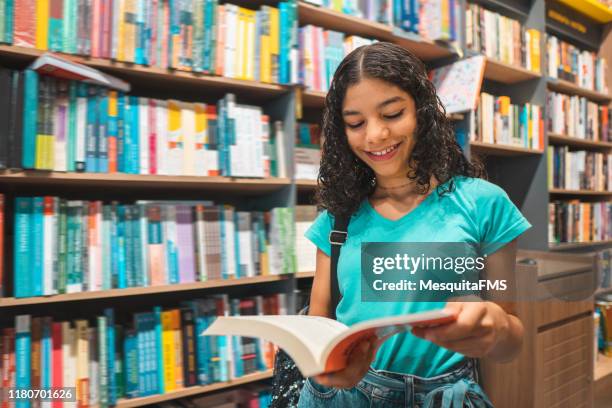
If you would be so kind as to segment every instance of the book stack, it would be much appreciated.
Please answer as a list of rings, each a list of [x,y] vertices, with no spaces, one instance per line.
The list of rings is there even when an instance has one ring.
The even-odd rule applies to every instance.
[[[134,204],[104,203],[98,201],[68,200],[51,196],[39,197],[19,197],[15,199],[14,236],[14,296],[18,298],[67,293],[198,282],[216,279],[228,279],[295,272],[295,228],[292,208],[274,208],[268,212],[240,211],[229,205],[217,205],[212,202],[139,201]]]
[[[271,314],[287,314],[287,300],[284,294],[237,299],[229,299],[227,295],[219,295],[182,302],[175,307],[154,307],[150,310],[131,314],[131,319],[118,321],[116,311],[111,308],[104,309],[101,315],[91,318],[78,318],[70,321],[56,320],[48,316],[16,315],[13,327],[4,327],[0,332],[0,369],[3,389],[14,388],[35,389],[55,387],[76,387],[76,405],[81,406],[115,406],[119,399],[139,397],[165,393],[196,385],[204,385],[227,381],[260,371],[272,368],[275,349],[272,344],[261,340],[231,336],[199,336],[218,316],[230,315]]]
[[[496,96],[482,92],[480,96],[475,117],[476,131],[471,133],[470,140],[475,141],[516,146],[540,150],[544,148],[544,112],[541,106],[528,103],[521,105],[512,104],[509,96]]]
[[[612,154],[583,151],[570,151],[568,146],[548,146],[548,176],[549,188],[577,190],[606,191],[612,191]]]
[[[541,60],[540,43],[541,33],[535,29],[526,29],[519,21],[488,10],[477,4],[468,3],[466,11],[466,45],[468,49],[481,53],[490,58],[509,64],[523,67],[529,70],[540,73]]]
[[[0,140],[11,148],[0,151],[0,167],[77,172],[199,176],[267,177],[286,174],[286,166],[275,162],[285,144],[276,142],[284,137],[282,121],[271,121],[261,107],[236,103],[236,95],[228,94],[215,104],[197,103],[141,97],[82,82],[70,81],[40,74],[32,70],[12,71],[0,69],[0,79],[9,91],[0,96],[0,104],[5,105],[13,120],[0,125]]]
[[[607,69],[607,64],[605,59],[597,56],[594,52],[583,50],[569,43],[563,41],[552,35],[548,35],[546,44],[548,58],[547,75],[550,77],[568,81],[584,88],[597,91],[608,94],[608,90],[605,78]]]
[[[547,128],[549,132],[566,135],[577,138],[593,141],[608,141],[612,138],[609,127],[611,123],[611,112],[608,106],[604,106],[590,101],[584,97],[567,95],[553,92],[549,92],[547,98]]]
[[[345,37],[344,33],[331,30],[324,30],[323,28],[311,25],[307,25],[299,28],[299,80],[306,88],[318,91],[327,92],[334,73],[337,67],[345,56],[359,46],[372,44],[375,41],[357,36],[351,36]]]
[[[569,243],[573,242],[578,243],[603,241],[612,239],[612,203],[600,202],[593,203],[576,200],[568,201],[554,201],[549,204],[549,241],[552,243]]]
[[[295,179],[316,180],[318,176],[321,156],[322,137],[319,125],[300,122],[296,122],[296,137],[294,153],[295,171]]]
[[[165,68],[213,74],[234,78],[277,83],[297,83],[297,0],[280,1],[278,7],[262,6],[258,11],[231,4],[219,4],[219,0],[155,1],[130,0],[98,1],[90,2],[77,0],[49,1],[24,0],[0,2],[5,6],[5,31],[0,38],[12,40],[13,45]],[[12,26],[12,37],[6,34]]]

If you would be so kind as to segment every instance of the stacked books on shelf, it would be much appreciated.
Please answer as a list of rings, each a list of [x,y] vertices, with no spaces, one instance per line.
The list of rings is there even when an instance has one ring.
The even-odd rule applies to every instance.
[[[602,202],[581,202],[578,200],[571,200],[567,201],[556,201],[549,203],[549,243],[581,243],[603,241],[612,239],[612,203]]]
[[[0,80],[8,91],[0,96],[0,105],[6,106],[13,119],[0,125],[0,140],[11,148],[0,151],[0,167],[76,172],[203,176],[268,177],[287,173],[285,168],[276,163],[276,158],[284,156],[284,143],[276,142],[283,137],[282,122],[274,121],[257,106],[238,104],[233,94],[228,94],[216,103],[210,104],[140,97],[79,81],[72,81],[39,74],[34,70],[14,71],[0,69]]]
[[[397,27],[406,32],[415,33],[430,40],[458,41],[460,25],[459,16],[461,4],[456,0],[380,0],[359,1],[349,0],[307,0],[308,3],[331,9],[337,12]]]
[[[483,92],[480,97],[474,120],[474,130],[470,135],[470,140],[481,142],[516,146],[539,150],[544,149],[544,112],[543,107],[529,103],[520,105],[511,103],[510,96],[496,96]]]
[[[316,256],[317,248],[311,241],[306,238],[304,234],[313,223],[318,214],[316,206],[308,205],[296,205],[295,210],[296,236],[296,242],[295,246],[296,250],[296,258],[297,268],[296,272],[314,272],[316,269]]]
[[[321,156],[322,137],[319,125],[300,122],[296,122],[296,137],[294,153],[295,171],[295,179],[317,180]]]
[[[580,151],[570,151],[568,146],[548,146],[548,178],[549,188],[566,189],[571,190],[612,191],[612,154],[608,154],[596,152]]]
[[[549,132],[566,135],[576,138],[593,141],[609,141],[612,137],[609,126],[612,122],[612,114],[608,106],[599,105],[583,97],[567,95],[553,92],[549,92],[547,98],[547,128]]]
[[[605,79],[607,67],[605,59],[598,57],[596,53],[590,51],[582,50],[571,44],[563,41],[552,35],[547,35],[547,52],[548,58],[547,75],[552,78],[556,78],[570,82],[584,88],[604,93],[609,93]]]
[[[218,316],[262,314],[287,314],[287,300],[284,294],[237,299],[229,299],[227,295],[217,295],[199,299],[187,300],[174,307],[154,307],[150,310],[119,318],[118,312],[111,308],[104,309],[103,313],[93,318],[78,318],[71,321],[56,320],[49,316],[17,315],[13,327],[4,327],[0,333],[0,370],[3,389],[15,388],[34,389],[56,387],[76,387],[76,403],[80,406],[115,406],[119,399],[161,394],[197,385],[204,385],[227,381],[271,368],[275,350],[272,344],[261,340],[231,336],[199,336]]]
[[[539,73],[541,69],[541,58],[540,43],[541,33],[535,29],[528,29],[517,20],[499,14],[488,10],[477,4],[468,3],[466,11],[466,44],[467,48],[504,63],[522,67],[535,72]]]
[[[145,1],[86,2],[74,0],[38,2],[34,0],[6,2],[4,31],[1,38],[18,46],[74,54],[151,66],[219,75],[234,78],[276,83],[297,83],[297,0],[280,1],[277,8],[265,5],[257,11],[231,4],[219,4],[219,0]]]
[[[16,197],[15,202],[14,229],[14,296],[18,298],[79,292],[199,282],[217,279],[227,279],[280,274],[295,272],[295,227],[292,208],[274,208],[267,212],[255,211],[240,211],[229,205],[218,205],[209,201],[138,201],[134,204],[106,203],[99,201],[71,200],[50,196],[40,197]]]
[[[345,56],[359,46],[372,44],[373,40],[368,39],[357,36],[347,36],[343,33],[311,25],[307,25],[299,28],[299,82],[309,89],[326,92],[329,88],[333,75],[337,67]]]

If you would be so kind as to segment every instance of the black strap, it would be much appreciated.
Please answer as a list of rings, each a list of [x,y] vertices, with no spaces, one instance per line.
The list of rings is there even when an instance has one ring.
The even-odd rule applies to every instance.
[[[340,294],[337,271],[337,266],[341,247],[347,239],[347,230],[350,217],[348,216],[336,216],[333,229],[329,235],[329,239],[331,246],[330,284],[331,290],[330,317],[336,320],[336,308],[340,299]]]

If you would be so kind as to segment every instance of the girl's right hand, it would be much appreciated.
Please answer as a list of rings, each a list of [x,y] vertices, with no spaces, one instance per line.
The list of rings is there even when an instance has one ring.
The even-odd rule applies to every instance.
[[[368,340],[364,340],[353,348],[348,357],[348,364],[344,369],[332,373],[319,375],[314,377],[315,382],[328,387],[343,388],[352,388],[365,376],[370,366],[376,355],[376,352],[380,343],[375,337]]]

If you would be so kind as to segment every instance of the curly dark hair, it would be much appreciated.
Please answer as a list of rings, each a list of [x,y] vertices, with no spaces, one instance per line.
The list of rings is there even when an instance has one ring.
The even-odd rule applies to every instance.
[[[409,160],[414,171],[407,173],[407,179],[416,180],[418,193],[425,194],[430,190],[430,180],[432,175],[442,184],[457,175],[476,177],[485,176],[481,163],[469,161],[462,152],[446,113],[422,62],[407,50],[397,45],[385,42],[378,42],[371,45],[359,47],[345,57],[336,70],[325,101],[322,131],[325,136],[315,198],[319,207],[335,215],[350,214],[356,211],[362,201],[374,191],[376,185],[374,171],[353,153],[348,144],[342,112],[343,101],[348,88],[357,83],[364,77],[383,80],[397,86],[412,96],[416,106],[417,129],[415,133],[415,145]],[[445,194],[455,189],[452,180],[445,189],[438,188],[438,194]]]

